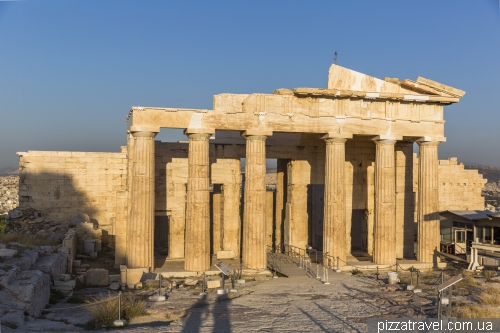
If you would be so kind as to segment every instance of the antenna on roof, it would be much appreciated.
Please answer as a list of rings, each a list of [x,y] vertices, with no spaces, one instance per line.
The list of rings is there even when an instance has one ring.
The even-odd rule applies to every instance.
[[[336,66],[337,64],[337,58],[338,54],[335,50],[334,57],[335,58],[333,58],[335,62]]]

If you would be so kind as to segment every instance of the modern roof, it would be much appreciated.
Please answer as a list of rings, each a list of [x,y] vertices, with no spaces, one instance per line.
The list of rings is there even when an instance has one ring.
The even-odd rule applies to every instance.
[[[491,217],[500,217],[499,212],[495,212],[487,210],[448,210],[440,213],[444,213],[448,212],[462,217],[471,220],[489,219]]]

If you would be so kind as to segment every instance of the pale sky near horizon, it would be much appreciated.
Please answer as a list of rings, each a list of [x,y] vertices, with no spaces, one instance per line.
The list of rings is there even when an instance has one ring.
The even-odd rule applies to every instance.
[[[18,166],[17,150],[119,151],[119,147],[126,144],[126,116],[131,106],[150,106],[212,109],[212,95],[222,93],[271,93],[275,88],[325,87],[329,67],[337,50],[339,65],[377,77],[415,78],[422,76],[467,91],[460,103],[445,108],[445,134],[448,140],[438,148],[440,159],[455,156],[464,163],[500,166],[499,96],[500,92],[500,17],[498,0],[340,1],[129,1],[118,0],[56,1],[42,0],[0,1],[0,168]],[[165,141],[185,140],[182,131],[162,131],[156,138]]]

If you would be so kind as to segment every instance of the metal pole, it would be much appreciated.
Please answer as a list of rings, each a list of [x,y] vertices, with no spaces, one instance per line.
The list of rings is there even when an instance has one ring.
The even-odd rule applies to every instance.
[[[376,270],[376,280],[379,280],[379,268],[377,265]]]
[[[412,269],[410,271],[410,285],[413,285],[413,266]]]
[[[418,290],[419,286],[419,280],[420,272],[418,269],[417,274],[417,280],[416,287]]]
[[[438,318],[441,318],[442,302],[442,292],[441,290],[438,294]]]
[[[339,258],[337,255],[337,265],[336,269],[339,270]]]
[[[119,291],[118,307],[118,311],[119,313],[118,312],[119,317],[118,320],[121,320],[121,291]]]
[[[448,308],[449,312],[448,317],[452,317],[452,301],[451,303],[452,291],[453,285],[449,287],[449,295],[448,299],[449,303]]]
[[[159,274],[159,288],[158,293],[159,297],[161,294],[162,280],[162,276],[163,275]]]

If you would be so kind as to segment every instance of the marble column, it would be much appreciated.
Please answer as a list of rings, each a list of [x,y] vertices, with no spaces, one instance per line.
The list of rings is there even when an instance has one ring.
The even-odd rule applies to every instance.
[[[186,134],[189,138],[188,161],[188,178],[186,220],[185,239],[185,270],[190,271],[202,272],[210,269],[210,191],[209,186],[210,182],[209,173],[209,139],[211,134],[200,133]]]
[[[374,245],[373,260],[375,264],[386,265],[392,265],[396,263],[396,237],[395,180],[395,146],[396,140],[392,139],[374,139],[376,146],[375,183],[375,208],[374,231]]]
[[[417,260],[420,262],[431,263],[437,263],[436,251],[439,251],[440,238],[439,217],[439,195],[438,172],[438,146],[440,142],[434,141],[428,141],[426,142],[418,142],[420,155],[419,161],[418,180],[418,208],[417,212],[418,230]]]
[[[277,169],[276,192],[276,215],[275,219],[276,223],[275,230],[275,245],[281,249],[283,248],[283,222],[285,214],[286,194],[287,185],[286,182],[286,177],[287,166],[288,160],[284,159],[277,159]]]
[[[414,258],[414,226],[415,200],[413,190],[413,142],[402,141],[398,141],[395,146],[396,162],[396,258]]]
[[[245,178],[244,201],[244,207],[242,256],[243,266],[253,269],[267,269],[266,246],[266,191],[265,176],[266,176],[265,145],[266,135],[244,135],[246,142],[246,155]]]
[[[130,192],[130,215],[127,231],[127,264],[128,268],[145,268],[154,269],[154,220],[155,188],[154,138],[158,132],[150,132],[142,131],[132,133],[133,139],[133,151],[131,172],[132,172]]]
[[[345,175],[345,138],[325,138],[326,144],[325,175],[324,201],[323,252],[335,258],[333,263],[325,262],[325,265],[336,265],[336,258],[339,257],[339,266],[345,266],[347,249],[346,246],[346,208],[345,185],[344,181]]]

